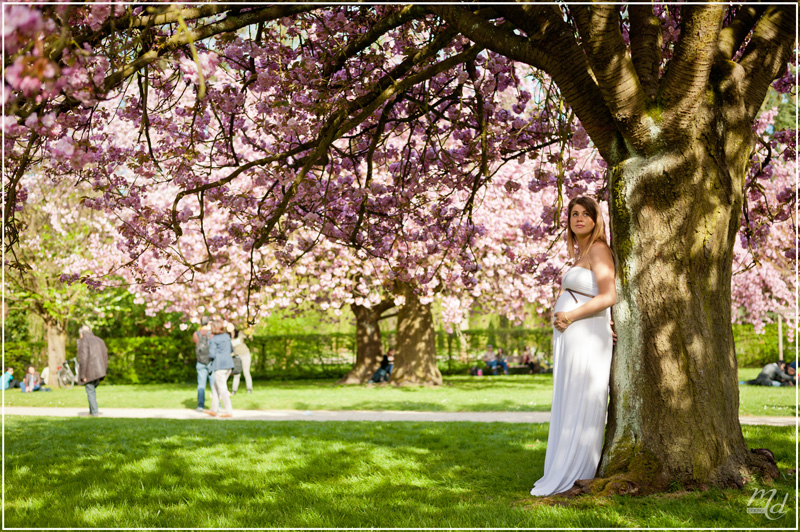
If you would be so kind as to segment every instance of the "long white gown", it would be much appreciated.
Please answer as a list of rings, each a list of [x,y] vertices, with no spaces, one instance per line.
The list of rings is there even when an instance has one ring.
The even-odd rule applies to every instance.
[[[553,335],[553,398],[543,477],[535,483],[530,495],[539,496],[553,495],[570,489],[576,480],[594,478],[601,455],[604,434],[613,343],[609,308],[598,313],[575,321],[562,333],[555,329]],[[554,312],[568,312],[582,305],[599,293],[594,273],[586,268],[573,267],[562,277],[562,293],[555,305]]]

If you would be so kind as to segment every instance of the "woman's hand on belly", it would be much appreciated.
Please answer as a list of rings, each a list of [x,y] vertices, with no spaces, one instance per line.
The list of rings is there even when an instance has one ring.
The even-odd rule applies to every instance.
[[[556,312],[553,323],[554,326],[558,331],[563,333],[567,328],[571,322],[567,317],[565,312]]]

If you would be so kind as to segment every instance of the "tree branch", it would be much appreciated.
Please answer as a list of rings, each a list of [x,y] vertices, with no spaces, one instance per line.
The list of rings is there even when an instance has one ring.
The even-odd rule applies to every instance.
[[[717,60],[731,60],[739,49],[751,30],[765,11],[767,6],[761,5],[743,5],[729,25],[720,31]]]
[[[109,92],[121,82],[146,65],[155,61],[165,54],[187,45],[191,42],[198,42],[222,33],[232,32],[252,24],[274,20],[319,8],[315,5],[280,5],[238,15],[186,32],[180,32],[167,39],[157,47],[147,52],[117,72],[108,76],[104,83],[104,92]]]
[[[637,151],[644,152],[651,143],[652,120],[646,115],[645,95],[632,61],[628,54],[619,25],[619,14],[617,5],[597,4],[590,7],[583,5],[572,6],[571,10],[574,14],[582,40],[582,46],[605,102],[619,130]]]
[[[410,21],[424,16],[427,12],[423,7],[411,5],[406,5],[399,11],[388,16],[379,21],[363,34],[338,51],[331,62],[325,65],[323,71],[322,76],[325,80],[342,68],[346,61],[372,44],[386,33]]]
[[[366,156],[367,172],[363,188],[366,192],[372,183],[373,175],[373,160],[375,151],[383,134],[386,125],[389,120],[389,116],[392,109],[399,99],[399,98],[389,102],[383,109]],[[365,194],[361,202],[357,219],[351,235],[350,242],[353,246],[357,244],[357,235],[363,221],[366,211],[369,195]]]
[[[795,19],[793,9],[789,6],[770,6],[765,11],[756,26],[749,43],[743,54],[740,64],[744,69],[746,74],[743,84],[743,93],[748,114],[750,121],[754,119],[765,97],[770,84],[785,71],[789,59],[796,42],[794,23]]]
[[[611,163],[624,157],[624,144],[594,80],[585,57],[574,39],[572,28],[565,23],[557,7],[528,4],[493,6],[501,15],[528,34],[527,38],[517,35],[509,28],[499,27],[461,7],[452,5],[428,6],[429,11],[442,18],[468,38],[480,45],[510,58],[541,69],[548,73],[558,85],[563,96],[573,109],[603,157]]]
[[[246,171],[257,166],[261,166],[284,159],[308,149],[308,145],[304,144],[293,149],[276,155],[252,161],[239,167],[226,177],[206,184],[179,192],[176,196],[173,205],[171,214],[172,222],[172,227],[177,237],[182,235],[179,222],[177,218],[179,202],[185,197],[192,194],[219,187],[231,181]]]
[[[688,138],[683,133],[694,124],[696,108],[703,102],[716,50],[724,12],[724,6],[719,4],[705,6],[701,5],[683,6],[680,38],[666,72],[660,83],[660,98],[664,107],[662,129],[666,133],[670,133],[670,140],[679,141]]]
[[[631,58],[646,96],[651,99],[655,99],[658,90],[659,70],[662,57],[662,31],[660,21],[655,15],[651,6],[635,4],[627,6],[630,18],[630,38]]]

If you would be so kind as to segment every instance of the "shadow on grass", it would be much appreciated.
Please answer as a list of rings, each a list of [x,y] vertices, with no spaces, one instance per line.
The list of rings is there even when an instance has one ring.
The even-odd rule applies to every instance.
[[[146,420],[10,418],[6,420],[5,526],[90,527],[479,527],[762,526],[745,513],[746,493],[722,491],[675,497],[580,499],[564,507],[534,506],[527,492],[542,471],[548,426],[544,424],[525,425],[466,423],[351,423]],[[750,447],[769,447],[782,456],[793,453],[793,428],[756,427]]]
[[[543,462],[543,449],[527,449],[515,434],[482,424],[461,424],[460,437],[454,438],[449,426],[432,424],[330,423],[256,423],[220,421],[126,420],[100,418],[88,420],[15,419],[7,421],[6,488],[6,526],[84,527],[151,526],[387,526],[393,523],[432,525],[464,501],[464,507],[453,515],[472,523],[474,509],[500,504],[494,488],[500,485],[518,495],[530,484],[535,462]],[[499,468],[498,461],[508,461],[514,449],[515,469]],[[546,437],[546,425],[528,429],[541,439]]]

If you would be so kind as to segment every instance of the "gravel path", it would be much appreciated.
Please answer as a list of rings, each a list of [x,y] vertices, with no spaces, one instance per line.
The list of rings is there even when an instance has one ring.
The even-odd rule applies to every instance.
[[[550,418],[550,412],[432,412],[410,411],[368,411],[346,410],[340,411],[260,410],[235,410],[232,419],[251,421],[377,421],[473,422],[538,423],[548,423]],[[189,409],[168,409],[100,408],[101,417],[116,418],[204,419],[215,420],[211,416]],[[88,410],[83,408],[22,407],[4,407],[3,411],[5,416],[36,416],[65,417],[88,416]],[[740,416],[741,424],[784,426],[796,426],[796,417],[760,416]]]

